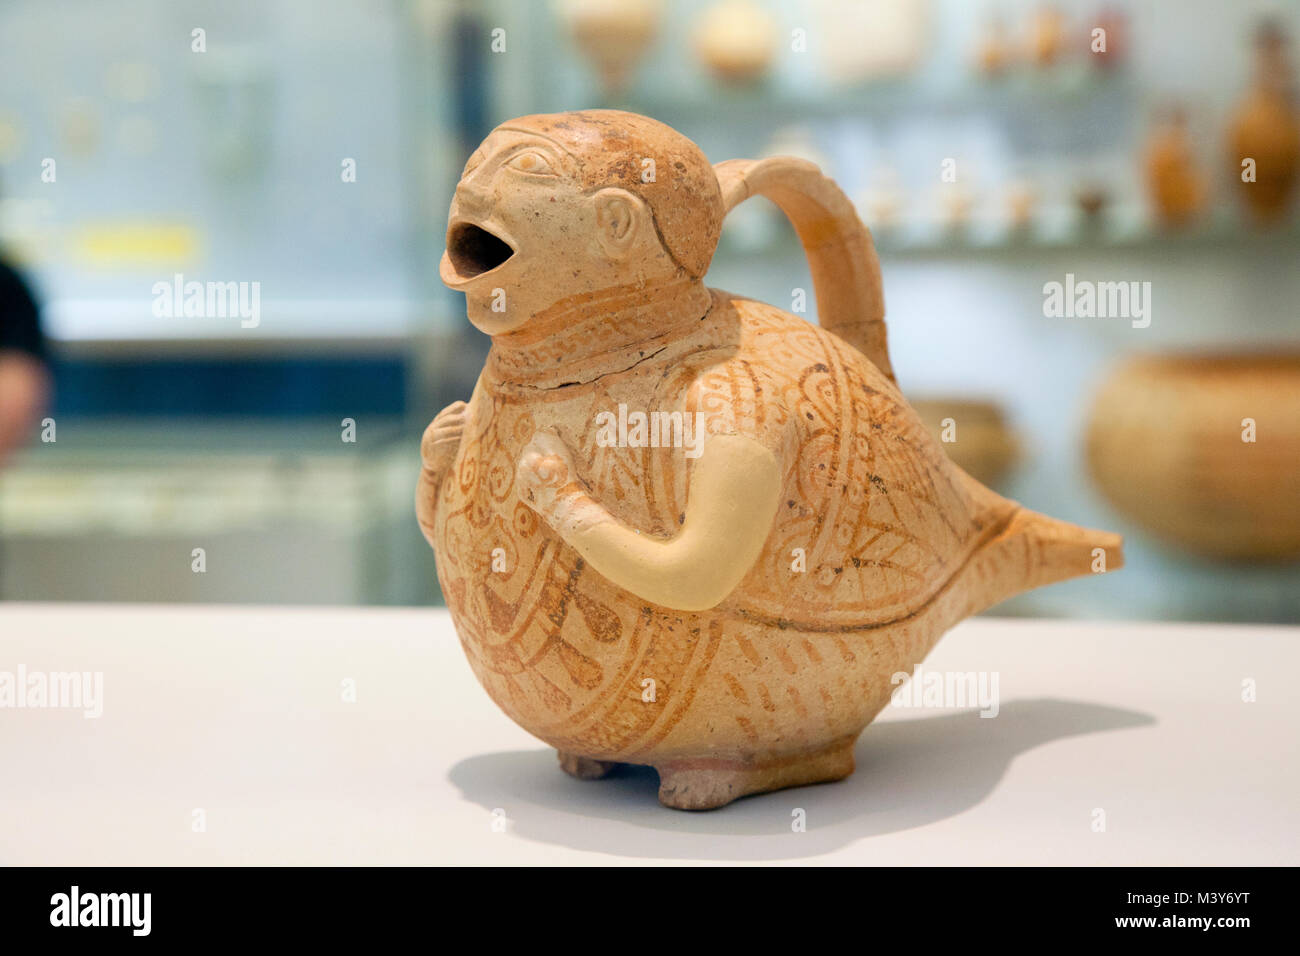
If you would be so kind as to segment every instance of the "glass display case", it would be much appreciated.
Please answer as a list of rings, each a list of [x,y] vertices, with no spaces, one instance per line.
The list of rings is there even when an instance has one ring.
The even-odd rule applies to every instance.
[[[1241,201],[1234,132],[1271,62],[1261,59],[1261,22],[1300,42],[1300,8],[1184,0],[1048,3],[1031,0],[806,0],[564,0],[530,3],[439,0],[214,2],[13,0],[0,8],[0,239],[41,291],[55,359],[57,441],[35,440],[0,477],[0,598],[420,603],[439,600],[432,559],[410,511],[420,432],[440,407],[469,393],[488,347],[437,277],[451,192],[470,150],[496,123],[521,114],[605,106],[647,113],[692,137],[713,161],[790,153],[817,161],[852,197],[881,252],[892,354],[901,387],[938,429],[951,418],[959,434],[949,453],[971,471],[995,459],[997,490],[1037,510],[1126,535],[1125,573],[1031,592],[997,612],[1084,617],[1300,621],[1300,566],[1292,560],[1221,560],[1172,545],[1116,509],[1091,477],[1085,436],[1095,397],[1126,357],[1193,350],[1219,354],[1300,349],[1300,222],[1294,201],[1265,228]],[[729,219],[708,282],[816,318],[803,249],[776,211],[751,203]],[[1049,288],[1066,283],[1132,283],[1137,296],[1119,316],[1055,314]],[[207,578],[195,578],[189,553],[208,548]]]

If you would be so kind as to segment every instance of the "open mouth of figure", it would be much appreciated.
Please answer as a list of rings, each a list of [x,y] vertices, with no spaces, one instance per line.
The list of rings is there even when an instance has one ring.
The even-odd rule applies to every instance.
[[[452,226],[447,235],[447,253],[456,272],[463,278],[472,278],[497,268],[513,256],[515,250],[502,239],[478,225],[467,222],[459,222]]]

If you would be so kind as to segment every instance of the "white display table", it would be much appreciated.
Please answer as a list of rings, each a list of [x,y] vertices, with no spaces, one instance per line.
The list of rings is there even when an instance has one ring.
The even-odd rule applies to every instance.
[[[79,709],[0,708],[0,864],[524,864],[755,861],[887,864],[1300,864],[1300,699],[1293,682],[1300,665],[1300,629],[1205,625],[1129,625],[974,619],[953,630],[925,663],[928,669],[997,672],[1001,712],[984,720],[973,711],[889,708],[858,742],[856,774],[846,782],[752,797],[715,812],[691,814],[661,808],[649,769],[589,783],[563,776],[552,752],[501,715],[475,682],[444,610],[0,604],[0,673],[103,672],[103,716],[87,719]],[[1242,702],[1244,680],[1256,681],[1257,701]],[[791,831],[797,808],[806,815],[806,832]]]

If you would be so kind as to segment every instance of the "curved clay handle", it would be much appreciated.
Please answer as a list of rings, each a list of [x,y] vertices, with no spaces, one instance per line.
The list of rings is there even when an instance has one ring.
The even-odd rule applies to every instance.
[[[715,165],[727,212],[752,195],[760,195],[774,202],[790,220],[804,247],[814,284],[820,325],[860,350],[892,381],[894,376],[888,353],[880,266],[870,233],[845,193],[812,162],[792,157],[774,157],[761,160],[729,160]]]

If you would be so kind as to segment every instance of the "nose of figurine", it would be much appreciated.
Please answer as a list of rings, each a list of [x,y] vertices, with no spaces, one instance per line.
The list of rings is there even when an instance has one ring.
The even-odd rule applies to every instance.
[[[484,219],[490,214],[492,205],[487,193],[481,186],[476,184],[471,179],[462,179],[454,191],[451,212],[451,219],[462,218],[472,220]]]

